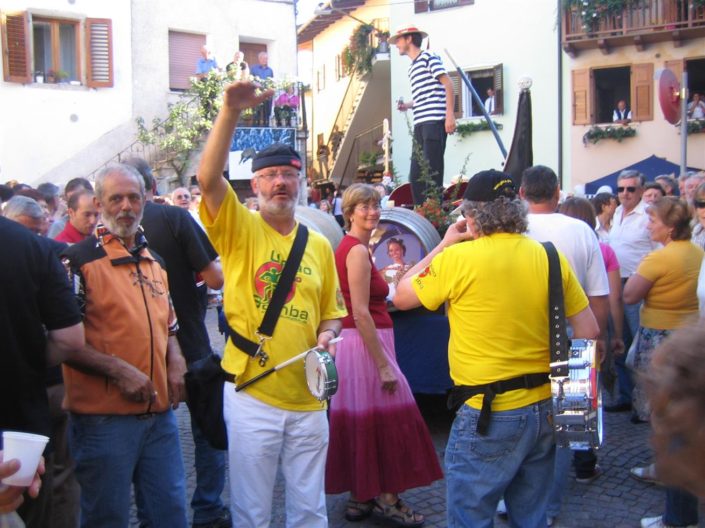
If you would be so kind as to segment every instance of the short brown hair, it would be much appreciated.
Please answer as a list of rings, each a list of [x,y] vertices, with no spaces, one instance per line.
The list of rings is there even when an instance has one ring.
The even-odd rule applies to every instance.
[[[691,214],[688,206],[686,202],[676,197],[668,196],[657,200],[647,208],[647,213],[655,215],[668,227],[673,229],[670,236],[672,240],[690,240],[692,232],[690,223],[691,219]]]
[[[350,219],[356,206],[360,204],[370,204],[374,203],[378,204],[380,201],[380,195],[370,184],[356,183],[345,189],[342,198],[342,210],[346,231],[350,230]]]

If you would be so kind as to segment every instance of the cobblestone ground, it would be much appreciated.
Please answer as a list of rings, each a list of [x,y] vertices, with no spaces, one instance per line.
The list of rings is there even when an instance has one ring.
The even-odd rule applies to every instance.
[[[650,451],[648,445],[649,426],[645,424],[635,425],[629,422],[629,413],[605,414],[605,443],[598,453],[599,464],[603,471],[602,476],[590,484],[580,484],[571,479],[565,495],[561,514],[553,526],[571,528],[625,528],[638,527],[640,518],[663,513],[664,493],[659,487],[639,482],[629,476],[629,468],[649,462]],[[430,486],[408,491],[402,495],[403,499],[426,516],[425,528],[445,528],[445,481],[439,481]],[[431,432],[441,465],[452,418],[445,409],[445,397],[420,395],[417,400]],[[183,404],[177,412],[187,478],[187,497],[189,501],[195,485],[195,472],[193,468],[193,451],[188,410]],[[387,522],[373,518],[357,523],[347,522],[343,516],[347,494],[328,496],[327,501],[330,527],[367,527],[392,526]],[[284,483],[280,474],[275,488],[272,527],[284,527]],[[217,330],[213,311],[209,310],[207,320],[213,348],[222,349],[223,341]],[[497,516],[496,527],[508,527],[509,523]],[[222,498],[229,505],[228,483]],[[705,521],[699,524],[705,528]]]

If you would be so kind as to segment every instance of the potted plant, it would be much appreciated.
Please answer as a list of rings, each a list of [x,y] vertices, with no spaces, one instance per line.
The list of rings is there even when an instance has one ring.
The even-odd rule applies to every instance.
[[[67,83],[69,79],[70,76],[68,72],[64,70],[60,69],[59,69],[55,71],[55,78],[57,83]]]

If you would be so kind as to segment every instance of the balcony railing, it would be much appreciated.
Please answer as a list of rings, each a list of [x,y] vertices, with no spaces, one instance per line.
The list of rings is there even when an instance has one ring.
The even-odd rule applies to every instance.
[[[705,35],[705,4],[697,0],[634,0],[625,2],[625,7],[620,10],[611,10],[606,7],[600,9],[601,2],[595,2],[587,13],[581,6],[572,6],[563,10],[562,17],[564,48],[594,47],[601,46],[597,41],[611,40],[615,45],[624,45],[630,42],[638,44],[650,41],[686,38]],[[593,45],[582,45],[588,42],[592,41]],[[620,42],[620,37],[629,39]]]

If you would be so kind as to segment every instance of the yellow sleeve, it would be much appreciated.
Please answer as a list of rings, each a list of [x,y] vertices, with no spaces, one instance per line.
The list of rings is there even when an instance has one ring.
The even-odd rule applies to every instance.
[[[642,260],[637,268],[636,273],[653,283],[654,283],[666,273],[667,269],[668,260],[661,250],[657,250],[646,255]]]
[[[326,241],[320,241],[320,247],[323,284],[321,295],[321,320],[338,319],[346,316],[347,312],[344,301],[335,264],[332,250]]]
[[[255,215],[250,212],[238,199],[232,188],[229,185],[226,194],[215,218],[211,218],[202,200],[199,209],[199,215],[214,248],[220,256],[225,256],[235,251],[245,243],[245,237],[241,235],[246,232],[254,220]]]
[[[411,284],[419,299],[422,305],[428,309],[434,311],[450,297],[450,285],[454,282],[446,279],[448,264],[448,256],[449,252],[445,250],[434,257],[429,265],[423,270],[411,278]]]

